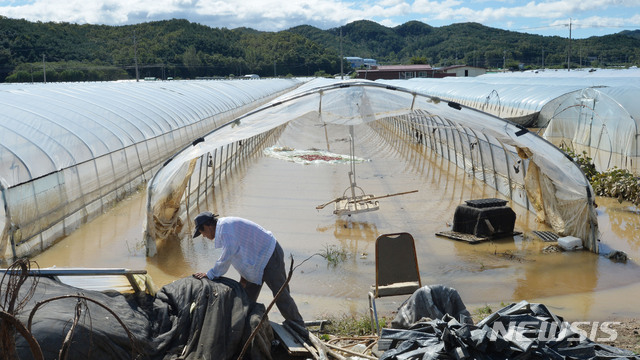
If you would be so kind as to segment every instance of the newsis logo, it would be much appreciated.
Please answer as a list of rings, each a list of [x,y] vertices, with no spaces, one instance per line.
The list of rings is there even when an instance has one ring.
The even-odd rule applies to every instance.
[[[617,331],[613,328],[621,322],[574,322],[572,323],[564,322],[560,325],[555,323],[535,321],[522,321],[520,322],[510,322],[507,326],[500,322],[493,323],[490,340],[494,341],[500,336],[504,339],[510,341],[524,342],[531,341],[536,338],[540,341],[548,341],[556,339],[565,339],[578,341],[582,341],[587,338],[600,343],[617,340]]]

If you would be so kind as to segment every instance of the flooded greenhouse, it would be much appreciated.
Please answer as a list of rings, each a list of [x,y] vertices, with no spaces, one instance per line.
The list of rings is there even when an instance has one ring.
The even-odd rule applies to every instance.
[[[197,137],[250,110],[299,85],[299,81],[292,79],[277,79],[270,81],[251,83],[244,81],[175,82],[168,84],[159,82],[127,82],[37,85],[29,84],[7,84],[0,88],[0,103],[3,109],[0,119],[0,188],[2,205],[0,209],[0,252],[2,258],[27,256],[43,251],[56,241],[72,232],[80,225],[94,218],[145,183],[166,159]]]
[[[288,94],[215,127],[190,133],[191,138],[146,176],[148,187],[136,187],[131,195],[103,208],[100,214],[31,258],[42,268],[54,267],[146,269],[158,288],[212,267],[220,253],[211,240],[192,237],[194,215],[206,210],[225,216],[238,216],[253,220],[273,232],[288,258],[292,256],[296,268],[289,286],[305,320],[320,319],[330,314],[361,314],[367,312],[367,293],[375,278],[375,240],[380,234],[406,232],[414,236],[422,285],[442,284],[457,289],[468,308],[527,300],[546,304],[555,313],[572,320],[638,317],[640,312],[628,299],[640,295],[636,260],[640,254],[640,211],[629,203],[595,196],[578,166],[550,143],[526,128],[465,106],[401,88],[373,82],[315,81],[308,82]],[[514,234],[473,244],[438,235],[451,229],[457,207],[470,199],[504,199],[516,215]],[[335,201],[348,195],[357,181],[357,189],[378,199],[372,211],[340,214]],[[542,232],[579,237],[586,250],[562,251],[539,236]],[[630,256],[628,262],[617,262],[604,256],[618,249]],[[402,298],[379,302],[383,311],[395,310]],[[272,295],[263,290],[259,301],[269,302]],[[226,275],[237,280],[238,274],[232,270]]]

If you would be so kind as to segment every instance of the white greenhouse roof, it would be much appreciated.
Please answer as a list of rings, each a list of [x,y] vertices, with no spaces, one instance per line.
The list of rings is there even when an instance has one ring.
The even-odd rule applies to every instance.
[[[605,86],[620,86],[631,85],[640,86],[640,69],[636,68],[624,69],[600,69],[582,68],[569,71],[565,69],[550,69],[519,72],[489,73],[476,77],[477,81],[488,83],[519,84],[531,85],[536,84],[551,86],[560,85],[575,85],[584,87]]]
[[[469,78],[458,78],[451,77],[442,79],[426,78],[416,78],[408,80],[377,80],[394,86],[401,86],[419,92],[451,101],[455,101],[467,106],[481,110],[506,119],[517,118],[534,114],[540,111],[546,103],[564,94],[583,88],[583,86],[559,84],[552,86],[537,84],[501,83],[490,83],[484,82],[479,77]]]
[[[10,187],[161,135],[223,112],[230,110],[292,87],[298,81],[287,79],[254,81],[191,81],[145,82],[81,83],[11,84],[0,86],[0,106],[3,110],[0,114],[0,179],[4,187]],[[193,139],[200,135],[192,134]]]
[[[135,191],[173,154],[218,126],[300,85],[303,81],[295,79],[268,79],[264,80],[182,81],[22,84],[0,84],[0,178],[0,254],[15,258],[43,251],[58,239],[99,214],[116,201]]]

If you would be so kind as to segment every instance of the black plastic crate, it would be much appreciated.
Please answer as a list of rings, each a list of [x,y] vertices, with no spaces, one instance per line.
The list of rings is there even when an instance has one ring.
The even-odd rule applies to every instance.
[[[505,206],[508,202],[505,200],[494,198],[485,198],[487,199],[483,199],[467,200],[465,201],[468,206],[475,208],[481,208],[498,207]]]
[[[454,215],[452,231],[462,233],[471,234],[477,237],[486,237],[493,238],[504,235],[509,235],[513,234],[515,224],[516,216],[515,212],[508,206],[491,206],[479,208],[464,204],[457,207]]]

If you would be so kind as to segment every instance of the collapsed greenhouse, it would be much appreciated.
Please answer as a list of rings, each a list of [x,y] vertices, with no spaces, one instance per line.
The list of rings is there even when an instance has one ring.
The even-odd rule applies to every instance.
[[[118,200],[139,189],[169,157],[203,134],[301,84],[299,79],[274,79],[257,81],[205,81],[131,82],[35,85],[31,84],[3,85],[0,89],[0,103],[3,109],[0,119],[0,251],[4,259],[28,256],[44,250],[53,243],[102,213]]]
[[[191,223],[200,201],[211,193],[216,183],[222,183],[227,170],[251,154],[261,150],[269,137],[277,137],[280,131],[290,123],[299,120],[313,121],[320,126],[327,124],[349,126],[378,123],[391,132],[403,133],[412,141],[431,149],[463,170],[470,176],[489,185],[513,202],[534,212],[539,220],[550,225],[557,234],[582,238],[584,247],[597,253],[597,221],[594,206],[594,195],[588,182],[578,165],[552,144],[522,126],[460,104],[399,87],[368,81],[314,80],[285,95],[214,130],[196,141],[165,164],[149,182],[147,190],[147,223],[145,228],[148,255],[153,255],[159,242],[169,238],[185,238],[189,232],[184,225]]]

